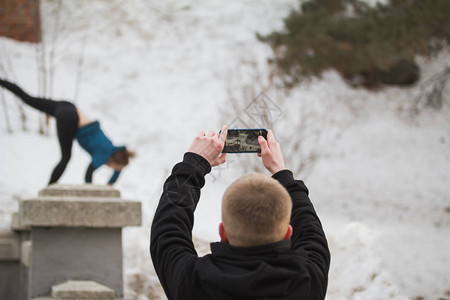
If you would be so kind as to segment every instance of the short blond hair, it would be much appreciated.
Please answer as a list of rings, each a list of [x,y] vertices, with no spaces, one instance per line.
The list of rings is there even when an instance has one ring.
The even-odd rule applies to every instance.
[[[251,174],[242,177],[232,183],[224,193],[222,203],[222,219],[223,225],[230,243],[235,246],[254,246],[272,243],[282,240],[286,234],[290,220],[292,205],[292,201],[290,196],[286,189],[276,180],[268,176],[261,174]]]

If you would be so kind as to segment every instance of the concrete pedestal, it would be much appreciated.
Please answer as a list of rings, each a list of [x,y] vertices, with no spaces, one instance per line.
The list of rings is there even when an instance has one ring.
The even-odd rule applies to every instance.
[[[123,293],[122,244],[120,228],[68,228],[38,227],[33,229],[31,242],[33,246],[32,257],[32,265],[30,269],[31,283],[31,297],[50,295],[51,287],[67,280],[92,280],[109,287],[115,291],[116,295],[121,297]]]
[[[52,287],[52,297],[55,299],[105,299],[113,300],[115,299],[114,290],[107,287],[96,282],[92,281],[74,281],[70,280],[68,281]]]
[[[19,240],[20,238],[18,234],[13,232],[0,232],[0,299],[17,299],[21,296],[19,295],[20,287],[19,283],[20,281],[20,275],[19,271],[20,261],[20,246]]]
[[[21,294],[16,298],[26,300],[41,297],[51,298],[52,288],[70,280],[81,281],[91,281],[111,289],[118,298],[123,297],[122,236],[122,228],[126,226],[141,226],[141,203],[136,201],[127,201],[120,198],[120,192],[108,186],[84,185],[52,185],[40,191],[38,197],[21,201],[17,218],[13,218],[13,229],[18,232],[16,252],[15,256],[16,262],[20,260],[20,266],[15,272],[8,272],[20,278],[19,282]],[[0,297],[3,289],[0,285]]]

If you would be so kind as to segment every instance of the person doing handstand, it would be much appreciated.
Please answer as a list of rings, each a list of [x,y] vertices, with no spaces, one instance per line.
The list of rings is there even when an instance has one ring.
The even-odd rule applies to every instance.
[[[202,132],[195,139],[181,162],[175,165],[164,185],[163,192],[152,222],[150,248],[151,257],[157,274],[168,299],[196,300],[287,299],[304,300],[308,299],[323,300],[326,294],[330,257],[327,241],[320,221],[308,196],[308,190],[303,181],[295,180],[291,171],[286,169],[281,149],[270,129],[266,140],[262,136],[258,137],[263,165],[271,173],[272,177],[261,174],[249,174],[238,179],[227,188],[222,199],[222,223],[218,226],[221,242],[211,243],[211,254],[199,258],[192,242],[192,231],[194,219],[194,212],[199,201],[201,188],[205,185],[205,175],[211,171],[211,167],[225,163],[226,154],[221,154],[228,129],[224,126],[219,134],[212,132],[206,134]]]
[[[134,152],[128,151],[125,146],[114,146],[110,139],[106,137],[102,130],[98,121],[92,121],[79,111],[73,103],[66,101],[57,101],[49,99],[30,96],[15,84],[6,80],[0,78],[0,85],[11,92],[22,100],[26,104],[55,118],[56,120],[56,129],[61,152],[61,159],[53,170],[48,184],[56,183],[62,175],[71,157],[73,140],[77,139],[81,147],[91,155],[92,159],[86,171],[85,178],[85,183],[92,183],[93,172],[101,166],[105,164],[114,170],[113,174],[107,183],[111,185],[115,183],[119,176],[122,169],[129,163],[129,159],[135,155]]]

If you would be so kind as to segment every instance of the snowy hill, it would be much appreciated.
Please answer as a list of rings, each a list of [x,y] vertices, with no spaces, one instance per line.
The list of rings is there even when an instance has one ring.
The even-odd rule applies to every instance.
[[[124,171],[116,186],[125,198],[141,200],[143,209],[143,227],[126,229],[124,238],[126,299],[164,299],[149,257],[149,229],[164,181],[174,164],[180,160],[196,134],[202,130],[218,130],[222,124],[232,122],[237,115],[230,105],[230,89],[243,109],[247,100],[242,92],[249,80],[262,79],[253,89],[269,86],[266,60],[271,54],[269,47],[256,41],[255,32],[265,33],[281,27],[283,17],[298,4],[296,0],[268,1],[163,1],[64,1],[60,8],[55,1],[42,1],[42,16],[48,54],[53,46],[55,71],[51,96],[60,99],[74,99],[77,106],[91,118],[100,120],[105,133],[117,144],[125,144],[139,154]],[[314,137],[303,147],[316,150],[317,158],[308,172],[300,172],[311,192],[310,196],[323,223],[330,244],[332,259],[327,299],[450,299],[450,150],[449,85],[444,92],[445,106],[439,111],[425,109],[416,117],[409,114],[422,82],[449,65],[449,52],[431,61],[422,60],[423,78],[417,87],[410,89],[391,88],[377,93],[351,89],[333,72],[325,73],[323,79],[304,84],[287,95],[272,86],[264,92],[279,106],[282,115],[274,122],[274,130],[293,165],[299,163],[290,141],[301,139],[307,134]],[[37,134],[39,113],[26,107],[28,131],[22,131],[17,100],[2,90],[0,133],[0,229],[8,229],[11,214],[18,209],[18,198],[34,197],[45,185],[60,155],[52,119],[48,137]],[[194,234],[201,255],[209,251],[207,242],[218,240],[217,228],[220,221],[220,202],[223,191],[248,165],[249,156],[232,157],[224,169],[215,170],[209,175],[196,216]],[[38,94],[38,63],[36,46],[0,38],[0,75],[16,82],[31,94]],[[75,142],[71,161],[60,182],[81,184],[90,159]],[[111,173],[105,168],[95,173],[94,183],[106,182]],[[296,132],[298,121],[309,118],[305,131]],[[6,114],[14,133],[7,133]],[[55,21],[59,29],[55,35]]]

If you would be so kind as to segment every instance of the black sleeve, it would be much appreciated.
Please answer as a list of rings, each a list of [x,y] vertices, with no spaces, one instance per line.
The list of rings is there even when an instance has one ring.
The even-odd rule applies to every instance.
[[[294,180],[292,172],[288,170],[283,170],[273,175],[273,178],[277,179],[288,191],[292,199],[293,205],[291,219],[291,225],[293,228],[293,234],[291,238],[292,249],[304,249],[307,253],[307,267],[311,276],[311,292],[316,296],[312,299],[324,299],[326,293],[328,278],[328,274],[330,263],[330,254],[325,234],[323,230],[322,225],[308,196],[309,192],[302,180]]]
[[[184,295],[178,295],[178,291],[183,290],[183,286],[190,277],[188,274],[192,269],[198,257],[192,241],[192,230],[194,222],[194,212],[200,197],[200,190],[204,185],[205,181],[204,176],[212,170],[209,162],[199,155],[192,153],[186,153],[182,162],[175,165],[171,174],[166,181],[163,188],[163,192],[152,222],[151,234],[150,251],[154,267],[164,290],[169,299],[182,299]]]
[[[92,183],[92,179],[93,173],[95,169],[93,165],[91,164],[89,164],[89,165],[86,172],[85,177],[85,183]]]

